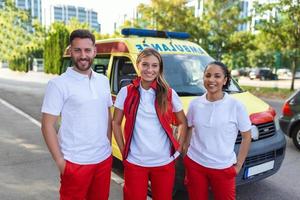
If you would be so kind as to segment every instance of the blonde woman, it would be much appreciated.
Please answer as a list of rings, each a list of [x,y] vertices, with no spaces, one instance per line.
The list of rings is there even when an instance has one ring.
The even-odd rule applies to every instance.
[[[148,180],[151,184],[152,196],[154,200],[171,200],[175,176],[175,163],[174,161],[181,151],[185,136],[187,124],[180,100],[176,92],[169,87],[163,76],[163,64],[161,56],[157,51],[151,48],[146,48],[137,56],[137,66],[141,76],[134,80],[132,84],[122,88],[118,94],[116,99],[113,120],[113,131],[120,150],[123,154],[124,174],[125,184],[123,189],[125,200],[145,200],[147,196]],[[173,137],[171,125],[174,112],[178,123],[179,137],[178,141]],[[121,127],[121,123],[124,116],[126,120],[124,129],[125,141],[124,141]]]

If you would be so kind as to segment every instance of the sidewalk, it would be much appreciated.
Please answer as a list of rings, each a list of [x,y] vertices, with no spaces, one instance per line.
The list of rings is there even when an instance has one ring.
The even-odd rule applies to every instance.
[[[11,79],[20,81],[31,82],[46,83],[51,79],[58,76],[59,75],[47,74],[43,72],[33,72],[35,71],[23,72],[13,71],[8,68],[0,68],[0,78],[7,79]]]

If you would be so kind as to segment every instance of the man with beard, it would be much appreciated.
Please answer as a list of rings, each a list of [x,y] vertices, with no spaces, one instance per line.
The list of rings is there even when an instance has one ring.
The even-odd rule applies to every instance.
[[[42,107],[42,131],[45,141],[52,156],[59,170],[61,179],[60,196],[60,200],[76,199],[81,200],[85,199],[90,200],[107,200],[109,195],[110,179],[112,161],[111,150],[111,116],[110,109],[112,103],[108,78],[103,75],[95,73],[91,68],[93,60],[96,55],[95,39],[94,35],[87,30],[74,30],[70,36],[70,52],[74,65],[73,67],[69,67],[66,72],[60,76],[49,81],[46,91]],[[58,120],[61,115],[61,121],[58,133],[55,128]]]

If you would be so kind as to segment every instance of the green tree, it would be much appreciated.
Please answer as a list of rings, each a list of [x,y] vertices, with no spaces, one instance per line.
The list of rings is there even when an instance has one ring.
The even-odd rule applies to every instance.
[[[151,0],[150,5],[142,4],[138,5],[138,11],[139,15],[137,19],[133,23],[134,26],[140,28],[147,28],[159,30],[181,31],[186,30],[191,23],[190,19],[194,18],[193,8],[186,8],[187,0]]]
[[[137,28],[146,28],[159,30],[180,31],[184,31],[191,34],[190,40],[199,44],[213,56],[220,61],[222,55],[227,53],[227,61],[231,61],[232,57],[229,53],[234,53],[237,57],[240,57],[239,53],[242,48],[238,49],[235,47],[241,47],[240,45],[232,44],[236,46],[233,48],[230,40],[233,36],[237,37],[240,35],[234,35],[238,28],[238,25],[247,21],[249,19],[242,19],[239,14],[240,10],[238,1],[227,0],[223,1],[211,0],[206,0],[204,6],[204,12],[200,17],[195,17],[194,8],[187,6],[188,0],[151,0],[149,5],[141,4],[138,7],[138,14],[136,19],[132,22],[126,21],[122,27],[133,26]]]
[[[204,4],[204,12],[202,17],[203,21],[203,26],[207,35],[206,41],[202,46],[212,55],[218,60],[222,59],[223,54],[228,53],[231,48],[231,43],[230,39],[233,35],[238,29],[238,25],[243,23],[247,20],[240,17],[240,12],[239,1],[226,0],[222,1],[214,0],[206,0]],[[207,44],[209,46],[203,46]],[[233,51],[229,53],[234,53]]]
[[[256,48],[255,44],[253,43],[255,36],[249,32],[245,31],[239,31],[232,33],[228,39],[228,47],[227,52],[224,52],[222,59],[227,65],[232,67],[232,69],[239,68],[247,67],[251,66],[250,59],[249,61],[249,56]]]
[[[62,58],[65,48],[68,46],[69,32],[67,28],[64,24],[60,22],[57,22],[52,24],[45,41],[44,50],[44,70],[46,73],[59,74],[60,74],[60,70],[63,63],[63,58]]]
[[[268,12],[272,12],[276,11],[277,15],[271,15],[270,19],[262,20],[256,28],[268,37],[268,42],[273,43],[274,47],[274,51],[280,51],[289,56],[292,61],[292,66],[293,76],[290,89],[294,91],[294,79],[297,66],[299,61],[300,51],[300,0],[281,0],[276,3],[272,3],[264,5],[256,5],[256,12],[262,15]]]
[[[83,23],[79,22],[76,18],[72,18],[67,22],[66,27],[69,33],[70,33],[76,29],[89,29],[89,27],[88,23]]]
[[[24,71],[28,71],[31,59],[30,58],[38,52],[42,51],[43,35],[43,31],[40,25],[36,21],[31,19],[28,11],[16,8],[13,0],[5,0],[5,6],[1,9],[0,16],[0,55],[1,55],[0,59],[1,61],[5,60],[9,62],[10,68],[14,70]]]
[[[119,28],[130,27],[141,28],[145,28],[159,30],[163,30],[183,32],[188,32],[191,36],[190,40],[197,43],[202,45],[206,43],[205,47],[209,46],[206,39],[208,35],[208,31],[204,27],[203,21],[200,17],[195,17],[194,8],[187,6],[188,0],[151,0],[149,4],[140,4],[138,7],[138,13],[136,18],[132,21],[125,21],[123,25]]]
[[[249,51],[248,55],[248,59],[251,67],[267,67],[271,68],[275,66],[274,59],[274,48],[275,50],[274,43],[270,41],[272,41],[272,38],[269,38],[269,36],[262,33],[258,33],[255,35],[253,35],[254,37],[253,43],[252,43],[254,46],[253,50]]]

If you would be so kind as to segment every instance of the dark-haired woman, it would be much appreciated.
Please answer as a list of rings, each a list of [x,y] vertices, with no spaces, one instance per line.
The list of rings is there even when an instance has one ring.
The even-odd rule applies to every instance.
[[[169,87],[163,76],[163,64],[162,59],[159,53],[153,49],[147,48],[140,53],[137,58],[137,66],[141,76],[134,80],[132,84],[122,88],[118,94],[115,103],[115,109],[113,119],[113,129],[116,141],[123,155],[124,173],[125,184],[123,190],[124,200],[146,200],[147,196],[148,182],[151,181],[152,196],[154,200],[171,200],[175,174],[175,165],[174,161],[181,151],[185,136],[187,124],[180,100],[176,92]],[[171,125],[173,117],[174,112],[179,125],[178,131],[180,136],[178,141],[173,137]],[[125,115],[124,140],[121,127],[123,116]]]
[[[188,132],[185,146],[187,146],[187,156],[183,157],[186,170],[186,184],[190,200],[203,200],[208,199],[208,189],[211,188],[215,200],[230,200],[235,199],[235,177],[239,172],[244,162],[248,152],[251,141],[251,123],[246,109],[243,104],[227,94],[224,90],[228,88],[230,83],[231,78],[230,73],[225,65],[220,62],[215,61],[208,64],[204,72],[204,85],[207,91],[205,94],[195,99],[190,103],[187,115],[188,125]],[[235,143],[239,130],[242,136],[242,140],[237,157],[234,151]]]

